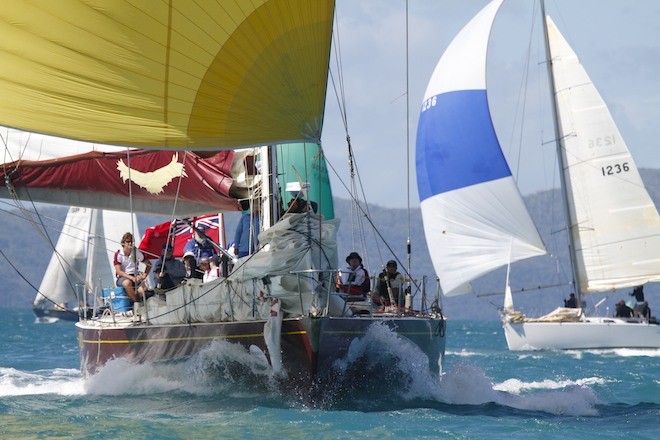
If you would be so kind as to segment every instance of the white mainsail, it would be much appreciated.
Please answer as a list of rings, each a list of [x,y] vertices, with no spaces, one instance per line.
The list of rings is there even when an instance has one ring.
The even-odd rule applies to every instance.
[[[139,236],[136,217],[130,213],[77,207],[70,207],[55,249],[45,273],[33,304],[37,308],[48,308],[52,305],[77,302],[76,296],[78,292],[76,285],[85,283],[90,289],[112,286],[115,279],[113,261],[114,251],[119,248],[119,242],[124,232],[131,232],[137,237],[135,242],[139,242]]]
[[[486,56],[491,27],[502,0],[495,0],[485,7],[454,39],[437,64],[426,91],[420,116],[417,137],[417,176],[425,234],[431,257],[445,296],[465,293],[465,284],[493,270],[516,261],[545,254],[545,248],[526,208],[501,149],[491,121],[486,92]]]
[[[644,186],[634,161],[605,103],[576,56],[551,19],[547,17],[548,33],[562,146],[562,164],[565,170],[569,217],[575,250],[576,268],[580,293],[597,292],[629,287],[660,280],[660,218],[653,202]]]

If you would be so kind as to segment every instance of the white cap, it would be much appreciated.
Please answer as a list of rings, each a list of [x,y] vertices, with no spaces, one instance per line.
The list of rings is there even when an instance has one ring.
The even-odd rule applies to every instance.
[[[286,191],[289,192],[298,192],[302,190],[302,189],[307,190],[310,188],[310,184],[307,182],[301,182],[295,181],[293,182],[288,182],[286,186]]]

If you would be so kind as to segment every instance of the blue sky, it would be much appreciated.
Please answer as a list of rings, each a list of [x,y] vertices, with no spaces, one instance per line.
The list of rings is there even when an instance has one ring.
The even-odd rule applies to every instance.
[[[405,0],[337,0],[338,34],[340,40],[349,134],[368,202],[390,207],[406,207],[408,198],[406,167],[406,85]],[[607,104],[639,167],[660,168],[660,154],[657,146],[660,135],[660,0],[546,0],[546,10],[573,48]],[[545,74],[545,66],[539,64],[538,15],[535,22],[535,36],[529,37],[534,3],[527,0],[509,0],[504,3],[496,19],[489,48],[488,71],[489,100],[498,137],[523,194],[527,194],[557,186],[550,120],[547,111],[547,86],[534,77]],[[438,59],[457,32],[488,2],[484,0],[409,0],[409,17],[410,163],[410,202],[413,207],[419,204],[414,173],[415,135],[420,104],[428,81]],[[323,142],[327,158],[344,180],[348,179],[346,135],[338,113],[337,100],[329,84]],[[518,97],[524,88],[523,75],[528,47],[532,49],[529,75],[532,79],[527,93],[525,122],[531,122],[522,136],[516,135],[516,109],[523,105]],[[337,177],[332,176],[335,196],[348,197]],[[335,79],[337,75],[334,58],[331,63]]]

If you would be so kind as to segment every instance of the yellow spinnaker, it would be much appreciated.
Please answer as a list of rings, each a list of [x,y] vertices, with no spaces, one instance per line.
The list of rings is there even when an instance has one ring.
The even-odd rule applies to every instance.
[[[0,10],[0,124],[25,130],[92,142],[139,147],[213,149],[319,139],[323,115],[335,0],[33,0],[3,0]]]

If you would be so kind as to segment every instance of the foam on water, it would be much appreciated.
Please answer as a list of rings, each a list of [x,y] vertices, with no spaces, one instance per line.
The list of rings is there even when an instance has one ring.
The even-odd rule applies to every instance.
[[[483,356],[483,353],[481,353],[470,351],[463,349],[460,351],[446,351],[446,355],[450,355],[460,357],[466,357]]]
[[[609,385],[612,381],[592,375],[576,379],[554,378],[526,381],[520,375],[495,382],[479,366],[466,363],[470,357],[476,358],[481,354],[470,351],[457,351],[451,355],[464,359],[461,364],[454,364],[439,378],[428,373],[429,360],[417,347],[385,325],[372,325],[364,336],[353,341],[345,357],[335,360],[331,374],[322,378],[318,388],[323,398],[320,406],[341,407],[348,405],[354,409],[367,410],[408,403],[414,406],[479,406],[494,404],[517,410],[542,412],[554,415],[593,416],[598,414],[598,406],[605,404],[597,399],[594,388]],[[247,348],[224,341],[215,341],[201,352],[182,362],[133,364],[121,359],[110,361],[93,376],[83,380],[78,370],[70,369],[42,370],[30,373],[11,368],[0,368],[0,396],[52,394],[68,395],[144,395],[177,392],[199,395],[243,397],[251,401],[267,398],[280,399],[287,385],[271,368],[264,353],[256,347]],[[649,350],[596,351],[601,356],[649,356]],[[292,401],[285,399],[285,406]]]
[[[147,362],[137,365],[122,359],[111,360],[95,374],[87,379],[85,389],[87,393],[97,395],[121,395],[125,394],[140,395],[155,394],[176,391],[200,395],[209,395],[234,391],[249,391],[252,386],[256,390],[275,389],[278,377],[272,370],[264,353],[256,347],[247,348],[224,341],[213,341],[208,347],[186,360],[178,362]]]
[[[363,337],[355,339],[351,344],[345,357],[334,362],[332,373],[321,379],[320,390],[339,398],[347,392],[357,395],[368,395],[371,400],[373,391],[383,396],[382,390],[387,388],[394,396],[409,399],[424,397],[428,397],[424,392],[427,388],[428,381],[433,378],[429,373],[429,360],[426,355],[407,339],[401,337],[385,324],[372,324]]]
[[[649,349],[620,348],[616,349],[601,349],[579,350],[568,350],[566,352],[572,355],[577,359],[582,359],[585,354],[606,355],[604,356],[611,355],[622,357],[660,357],[660,349]]]
[[[87,378],[85,385],[86,394],[95,395],[147,395],[179,390],[184,386],[179,373],[180,369],[173,365],[159,365],[149,362],[141,364],[134,364],[122,359],[117,359],[109,362],[95,374]]]
[[[78,370],[68,369],[64,369],[42,370],[30,373],[17,370],[13,368],[0,368],[0,396],[16,396],[35,395],[54,394],[66,396],[79,395],[84,394],[84,380],[82,379]]]
[[[221,391],[230,387],[235,389],[239,387],[243,391],[277,390],[284,373],[278,374],[272,369],[264,352],[256,346],[252,346],[247,349],[240,345],[231,343],[223,340],[219,340],[212,343],[185,363],[185,373],[187,378],[202,386],[205,391]]]
[[[602,385],[608,382],[604,379],[596,377],[591,377],[577,380],[553,380],[547,379],[540,382],[525,382],[518,379],[509,379],[501,383],[494,386],[494,389],[519,395],[525,392],[535,390],[551,390],[564,389],[573,386],[579,386],[581,387],[595,385]]]
[[[598,414],[596,406],[603,403],[599,401],[590,386],[602,383],[602,378],[587,378],[574,381],[562,381],[548,380],[536,383],[525,383],[515,378],[497,385],[478,367],[470,365],[459,365],[444,373],[440,381],[428,373],[428,361],[425,355],[415,346],[384,325],[373,325],[364,337],[357,340],[352,344],[346,357],[336,361],[335,366],[344,373],[346,379],[355,380],[355,376],[351,376],[347,373],[361,367],[363,372],[362,379],[377,378],[376,373],[387,367],[391,373],[382,379],[389,385],[387,389],[405,400],[426,400],[429,404],[433,402],[452,405],[481,405],[492,403],[520,410],[539,411],[557,415],[568,414],[572,415],[593,416]],[[367,364],[360,363],[368,358]],[[400,379],[392,382],[393,377]]]

